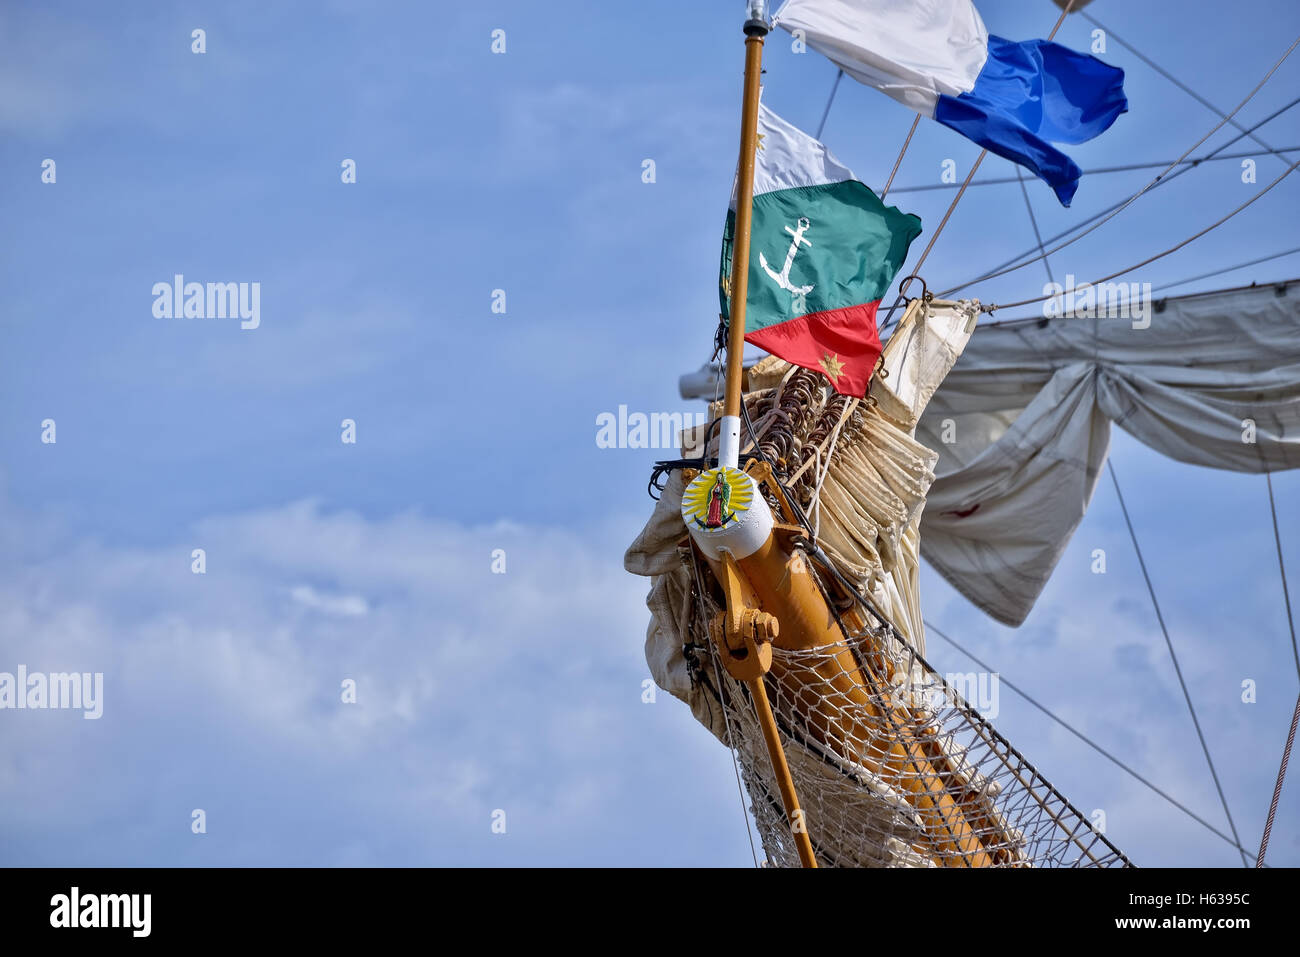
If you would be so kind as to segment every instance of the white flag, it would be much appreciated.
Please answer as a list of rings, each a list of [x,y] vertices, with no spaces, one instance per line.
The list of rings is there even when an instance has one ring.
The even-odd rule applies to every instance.
[[[856,80],[881,91],[919,113],[933,118],[939,95],[957,96],[971,90],[988,56],[988,31],[970,0],[787,0],[772,19],[774,24],[803,39],[807,45],[828,58]]]

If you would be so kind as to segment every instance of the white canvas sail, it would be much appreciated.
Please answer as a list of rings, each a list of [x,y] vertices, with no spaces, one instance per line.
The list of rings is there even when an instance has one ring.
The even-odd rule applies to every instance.
[[[1111,317],[1062,317],[982,327],[932,398],[918,428],[916,437],[940,454],[921,529],[921,553],[956,589],[996,620],[1016,626],[1027,616],[1085,513],[1107,453],[1112,422],[1160,453],[1193,465],[1255,473],[1300,467],[1300,285],[1250,288],[1169,299],[1157,310]]]

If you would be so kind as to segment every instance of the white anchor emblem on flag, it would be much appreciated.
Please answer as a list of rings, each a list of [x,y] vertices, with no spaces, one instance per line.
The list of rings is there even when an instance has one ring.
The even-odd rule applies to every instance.
[[[779,274],[772,269],[761,250],[759,254],[760,264],[769,277],[780,287],[791,292],[800,298],[813,290],[815,285],[795,286],[790,283],[789,274],[800,245],[812,247],[811,241],[803,237],[811,224],[807,218],[802,217],[797,220],[797,229],[786,226],[784,230],[792,235],[792,241],[786,257],[783,269]]]

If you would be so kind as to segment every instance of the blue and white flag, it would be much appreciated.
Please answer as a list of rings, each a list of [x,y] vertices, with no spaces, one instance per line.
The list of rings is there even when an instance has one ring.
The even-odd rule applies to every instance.
[[[990,35],[971,0],[787,0],[775,15],[773,22],[837,64],[845,73],[949,127],[996,154],[1020,164],[1051,185],[1062,205],[1069,206],[1082,173],[1077,164],[1051,143],[1083,143],[1105,131],[1128,106],[1123,90],[1123,71],[1046,39],[1014,42]]]

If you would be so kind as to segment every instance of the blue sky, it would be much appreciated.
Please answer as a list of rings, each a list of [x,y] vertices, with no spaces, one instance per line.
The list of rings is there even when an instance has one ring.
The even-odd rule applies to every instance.
[[[715,322],[717,253],[736,152],[743,3],[335,3],[8,3],[0,11],[0,243],[0,669],[104,671],[104,718],[61,712],[0,712],[0,864],[747,864],[749,848],[728,756],[675,700],[642,703],[645,582],[622,572],[621,554],[650,511],[644,483],[657,450],[597,448],[595,416],[611,410],[695,411],[676,395],[677,376],[707,359]],[[1116,430],[1111,451],[1244,844],[1256,846],[1297,684],[1282,604],[1263,477],[1210,472],[1161,459]],[[926,569],[921,584],[928,617],[1217,826],[1227,828],[1106,481],[1031,619],[1014,632],[984,618]],[[1225,111],[1238,104],[1300,29],[1300,11],[1282,0],[1133,5],[1097,0],[1087,10]],[[998,727],[1083,810],[1106,809],[1109,835],[1140,864],[1239,864],[1234,852],[1003,690]],[[1058,275],[1101,276],[1175,243],[1246,199],[1285,168],[1264,156],[1251,186],[1233,161],[1198,167],[1052,261]],[[1112,42],[1103,58],[1125,69],[1130,110],[1099,140],[1069,150],[1084,168],[1173,159],[1215,125],[1215,116]],[[925,268],[931,288],[945,288],[1034,245],[1018,186],[975,188],[960,204]],[[1297,179],[1202,240],[1130,278],[1159,285],[1294,246]],[[844,81],[823,138],[868,185],[881,186],[913,117],[899,104]],[[788,120],[815,131],[836,70],[777,32],[768,45],[765,101]],[[261,282],[261,322],[155,319],[151,287],[179,272],[191,280]],[[1053,234],[1143,185],[1151,171],[1086,177],[1068,211],[1037,181],[1028,188],[1043,232]],[[965,175],[979,148],[923,121],[895,185],[934,184],[947,158]],[[1017,40],[1047,34],[1059,11],[1047,1],[980,3],[991,32]],[[1274,477],[1291,581],[1300,580],[1300,480]],[[1271,861],[1300,864],[1300,787],[1290,783],[1272,836]],[[1239,114],[1248,125],[1287,104],[1300,80],[1297,54]],[[1046,276],[1039,265],[972,290],[987,302],[1040,295]],[[1186,292],[1295,276],[1295,257],[1181,287]],[[926,224],[913,263],[952,196],[928,191],[891,197]],[[1290,111],[1259,132],[1274,147],[1300,146],[1300,115]],[[1086,50],[1093,25],[1072,16],[1056,39]],[[959,653],[930,638],[939,670],[972,670]],[[1087,570],[1095,547],[1108,552],[1108,575]],[[1240,703],[1242,679],[1259,681],[1258,703]],[[190,574],[190,552],[207,550],[207,575]],[[191,809],[207,811],[208,833],[191,834]],[[358,704],[339,703],[345,678],[357,680]],[[979,174],[1007,176],[1010,166],[990,157]],[[343,418],[356,420],[356,444],[339,441]],[[57,421],[57,444],[39,441],[44,419]],[[207,53],[191,53],[192,29],[206,30]],[[57,161],[57,183],[41,183],[43,159]],[[507,833],[490,831],[492,810],[507,811]],[[491,573],[492,550],[505,549],[507,573]],[[506,314],[491,312],[492,290],[506,290]],[[506,54],[489,49],[496,28],[506,30]],[[656,182],[642,183],[642,160],[655,160]],[[358,182],[339,182],[350,157]]]

